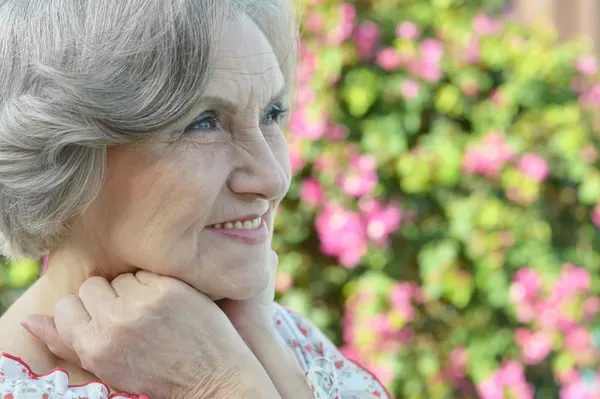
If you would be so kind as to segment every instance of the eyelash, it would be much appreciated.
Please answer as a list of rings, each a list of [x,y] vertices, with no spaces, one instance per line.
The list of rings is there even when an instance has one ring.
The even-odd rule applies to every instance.
[[[195,121],[186,128],[186,132],[194,130],[215,130],[221,123],[224,116],[220,113],[212,110],[205,112]],[[279,124],[281,121],[290,110],[278,103],[271,106],[264,117],[264,119],[267,125],[275,124]],[[211,123],[211,126],[207,128],[200,128],[199,125],[206,122]],[[271,114],[275,111],[275,115]],[[272,116],[269,118],[269,113]]]

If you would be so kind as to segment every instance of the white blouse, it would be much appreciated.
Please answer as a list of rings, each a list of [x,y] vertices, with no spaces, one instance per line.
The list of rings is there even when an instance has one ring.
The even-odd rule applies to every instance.
[[[335,346],[307,319],[274,303],[273,322],[282,340],[294,351],[300,365],[306,373],[306,380],[313,390],[315,399],[391,399],[390,395],[383,386],[371,373],[345,358]],[[143,396],[136,396],[124,393],[111,394],[107,385],[101,382],[92,382],[82,385],[69,385],[67,370],[57,368],[47,374],[37,374],[19,358],[4,353],[0,358],[0,399],[52,399],[56,398],[73,399],[149,399]]]

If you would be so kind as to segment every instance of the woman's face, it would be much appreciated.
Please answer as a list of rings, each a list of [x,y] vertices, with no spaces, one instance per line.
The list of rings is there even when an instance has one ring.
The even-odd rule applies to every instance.
[[[95,247],[101,242],[102,258],[110,259],[111,268],[135,267],[181,279],[209,296],[244,299],[264,291],[274,270],[270,254],[274,210],[289,188],[290,170],[286,141],[280,126],[286,107],[283,77],[270,44],[256,25],[247,18],[229,26],[222,39],[216,60],[214,75],[209,83],[199,115],[180,138],[113,147],[109,150],[107,179],[102,194],[96,203],[84,216],[86,226],[94,226]]]

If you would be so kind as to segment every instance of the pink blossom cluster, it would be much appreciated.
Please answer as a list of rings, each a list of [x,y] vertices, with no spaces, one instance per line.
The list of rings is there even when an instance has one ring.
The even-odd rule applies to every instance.
[[[561,388],[559,395],[560,399],[595,399],[600,398],[600,373],[593,373],[596,375],[591,375],[589,381],[579,372],[574,372],[569,380],[565,382]]]
[[[516,310],[516,317],[522,323],[529,323],[533,328],[518,328],[515,332],[515,340],[520,349],[523,362],[531,365],[538,364],[548,357],[552,350],[556,348],[556,337],[562,337],[563,350],[569,353],[579,365],[586,366],[592,364],[600,359],[598,352],[594,350],[590,331],[583,326],[600,313],[600,298],[589,294],[591,279],[590,273],[586,269],[570,264],[565,264],[558,279],[545,291],[542,282],[542,276],[533,268],[522,268],[515,275],[509,291],[509,297]],[[565,371],[561,370],[558,377],[563,380]],[[573,370],[567,370],[567,375]]]
[[[395,284],[388,294],[389,310],[374,314],[363,314],[363,309],[369,308],[369,303],[377,300],[377,295],[367,290],[360,290],[350,297],[346,305],[343,321],[344,326],[344,344],[342,351],[347,358],[362,364],[367,367],[385,384],[390,384],[395,376],[388,364],[380,361],[378,354],[384,353],[392,355],[396,355],[401,347],[411,343],[415,335],[414,331],[409,324],[416,318],[416,305],[423,303],[423,296],[419,285],[414,282],[401,282]],[[366,335],[370,339],[363,339]]]
[[[348,210],[336,202],[327,202],[315,219],[315,229],[320,241],[321,251],[326,255],[335,257],[345,267],[352,268],[358,265],[367,252],[369,242],[381,245],[387,243],[391,234],[398,229],[402,218],[402,213],[399,205],[394,203],[384,204],[375,199],[363,198],[360,202],[359,211]]]
[[[491,132],[484,137],[481,143],[468,147],[463,157],[462,168],[463,172],[471,174],[479,174],[488,177],[496,177],[504,167],[508,164],[515,161],[518,169],[525,177],[532,181],[541,182],[545,180],[550,175],[550,171],[547,161],[538,154],[530,152],[524,154],[517,159],[515,152],[506,144],[504,135],[498,132]]]
[[[506,144],[504,134],[497,132],[490,132],[485,136],[480,144],[469,146],[466,151],[462,163],[462,172],[470,174],[479,174],[489,177],[493,177],[497,176],[506,164],[513,161],[516,157],[514,151]]]
[[[535,392],[534,387],[526,381],[524,367],[516,361],[507,361],[497,370],[490,376],[479,384],[477,389],[481,399],[504,399],[508,397],[516,399],[533,399]]]

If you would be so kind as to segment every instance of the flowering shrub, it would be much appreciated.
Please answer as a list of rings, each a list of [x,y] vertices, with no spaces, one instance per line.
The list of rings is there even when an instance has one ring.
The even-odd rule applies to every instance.
[[[306,0],[304,13],[297,107],[291,118],[289,141],[294,180],[289,195],[279,209],[274,244],[281,257],[277,285],[278,299],[285,305],[311,317],[350,358],[371,369],[397,398],[585,399],[600,398],[599,358],[600,336],[600,163],[598,159],[600,132],[600,93],[598,62],[576,43],[557,45],[553,32],[543,28],[526,28],[492,16],[500,1],[418,0]],[[23,260],[0,269],[0,285],[21,288],[37,275],[38,265]],[[11,302],[19,291],[4,290],[3,304]]]
[[[598,158],[600,131],[600,84],[597,61],[578,43],[556,44],[554,32],[544,27],[527,28],[494,15],[494,1],[410,0],[350,1],[305,1],[297,109],[290,119],[290,157],[295,176],[289,195],[278,212],[275,242],[281,262],[277,285],[280,302],[312,317],[348,355],[373,371],[397,398],[445,398],[522,399],[535,398],[588,399],[600,397],[600,233],[600,172]]]

